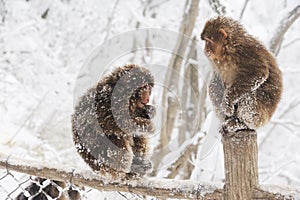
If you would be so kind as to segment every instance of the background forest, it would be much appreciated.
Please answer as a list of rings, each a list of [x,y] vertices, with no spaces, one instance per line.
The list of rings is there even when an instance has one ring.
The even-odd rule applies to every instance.
[[[154,170],[150,176],[220,183],[224,181],[222,145],[218,133],[218,123],[212,111],[212,107],[206,91],[209,78],[210,66],[202,51],[204,45],[199,36],[206,20],[219,14],[224,14],[240,21],[249,33],[258,38],[268,47],[272,49],[272,39],[282,33],[282,25],[287,22],[283,20],[295,7],[299,17],[300,0],[244,0],[240,1],[230,0],[132,0],[128,1],[112,0],[43,0],[0,0],[0,156],[14,155],[26,160],[32,160],[75,169],[89,170],[88,166],[81,160],[73,145],[71,130],[71,116],[74,104],[85,91],[116,66],[133,63],[149,67],[155,76],[156,82],[150,102],[155,105],[158,111],[155,121],[157,132],[152,138]],[[278,48],[273,49],[283,74],[284,84],[284,91],[278,110],[270,123],[265,127],[258,130],[259,164],[260,183],[300,186],[300,78],[299,60],[300,56],[300,20],[298,19],[289,28],[279,42]],[[118,193],[85,189],[84,194],[86,199],[92,199],[96,197],[122,199],[131,197]],[[10,190],[15,187],[16,182],[0,179],[0,199],[5,199]]]

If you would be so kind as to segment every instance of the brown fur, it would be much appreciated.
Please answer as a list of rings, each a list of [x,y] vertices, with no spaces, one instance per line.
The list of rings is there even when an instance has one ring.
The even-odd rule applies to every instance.
[[[237,131],[241,129],[256,129],[266,124],[271,118],[276,109],[281,97],[282,89],[282,76],[274,57],[259,41],[247,33],[240,23],[230,18],[220,16],[206,22],[205,26],[201,35],[201,39],[206,41],[205,49],[205,53],[212,63],[214,71],[212,79],[209,86],[209,94],[219,116],[224,123],[223,130],[227,131]]]
[[[154,132],[154,126],[151,120],[155,112],[154,106],[145,105],[148,101],[144,94],[145,90],[149,94],[154,83],[154,79],[149,70],[145,68],[135,65],[126,65],[115,70],[109,75],[105,77],[94,87],[89,90],[81,99],[79,103],[75,108],[75,112],[72,118],[72,124],[73,138],[77,149],[79,153],[85,161],[92,169],[101,173],[110,175],[114,178],[127,176],[125,174],[143,174],[150,171],[152,165],[149,159],[149,147],[147,134]]]

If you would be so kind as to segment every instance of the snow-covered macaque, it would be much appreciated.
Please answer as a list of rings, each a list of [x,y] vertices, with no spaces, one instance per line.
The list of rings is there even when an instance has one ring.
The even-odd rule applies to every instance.
[[[207,21],[200,38],[205,41],[205,45],[204,52],[211,62],[213,67],[213,76],[209,85],[209,91],[210,97],[219,117],[222,122],[221,133],[225,133],[248,129],[256,129],[264,125],[269,121],[276,109],[281,97],[282,89],[282,76],[274,57],[257,39],[247,33],[239,22],[223,16],[220,16]]]
[[[73,139],[78,152],[84,160],[94,171],[98,171],[115,178],[130,176],[141,176],[152,171],[152,164],[150,160],[150,156],[149,134],[154,133],[154,126],[152,119],[155,114],[155,107],[148,105],[152,87],[154,84],[154,78],[148,69],[132,64],[123,67],[116,68],[112,73],[100,80],[96,86],[88,90],[86,94],[82,96],[78,104],[75,108],[75,112],[72,117],[72,125]]]

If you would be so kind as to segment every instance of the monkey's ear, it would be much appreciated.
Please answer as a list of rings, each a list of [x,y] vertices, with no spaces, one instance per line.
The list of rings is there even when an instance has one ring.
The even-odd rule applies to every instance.
[[[224,36],[222,37],[226,39],[227,38],[227,34],[225,30],[221,28],[220,30],[219,28],[219,32]]]

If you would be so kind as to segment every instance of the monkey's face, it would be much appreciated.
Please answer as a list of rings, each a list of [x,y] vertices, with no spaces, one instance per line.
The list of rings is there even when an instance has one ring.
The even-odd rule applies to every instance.
[[[146,84],[138,89],[131,98],[130,103],[130,110],[131,116],[136,116],[148,119],[152,119],[155,115],[156,111],[154,107],[150,105],[148,105],[151,93],[152,85]]]
[[[201,35],[201,39],[205,41],[205,46],[204,51],[207,57],[214,62],[217,62],[221,60],[223,55],[223,49],[224,43],[227,37],[227,34],[224,29],[220,28],[215,29],[215,28],[212,24],[208,23],[207,23]]]
[[[149,101],[151,93],[151,86],[147,84],[146,85],[141,87],[142,88],[139,88],[135,95],[136,102],[136,106],[139,108],[142,108],[149,103]]]
[[[224,18],[222,18],[218,17],[218,18],[207,21],[201,34],[201,39],[205,41],[205,43],[204,52],[209,59],[214,62],[218,62],[223,59],[222,58],[224,54],[224,49],[226,41],[228,38],[227,31],[225,31],[224,24],[223,25]]]
[[[222,46],[221,45],[215,42],[213,37],[206,37],[204,38],[205,42],[204,52],[206,55],[210,60],[214,60],[218,59],[219,55],[220,55],[220,51],[218,47],[218,46]]]

